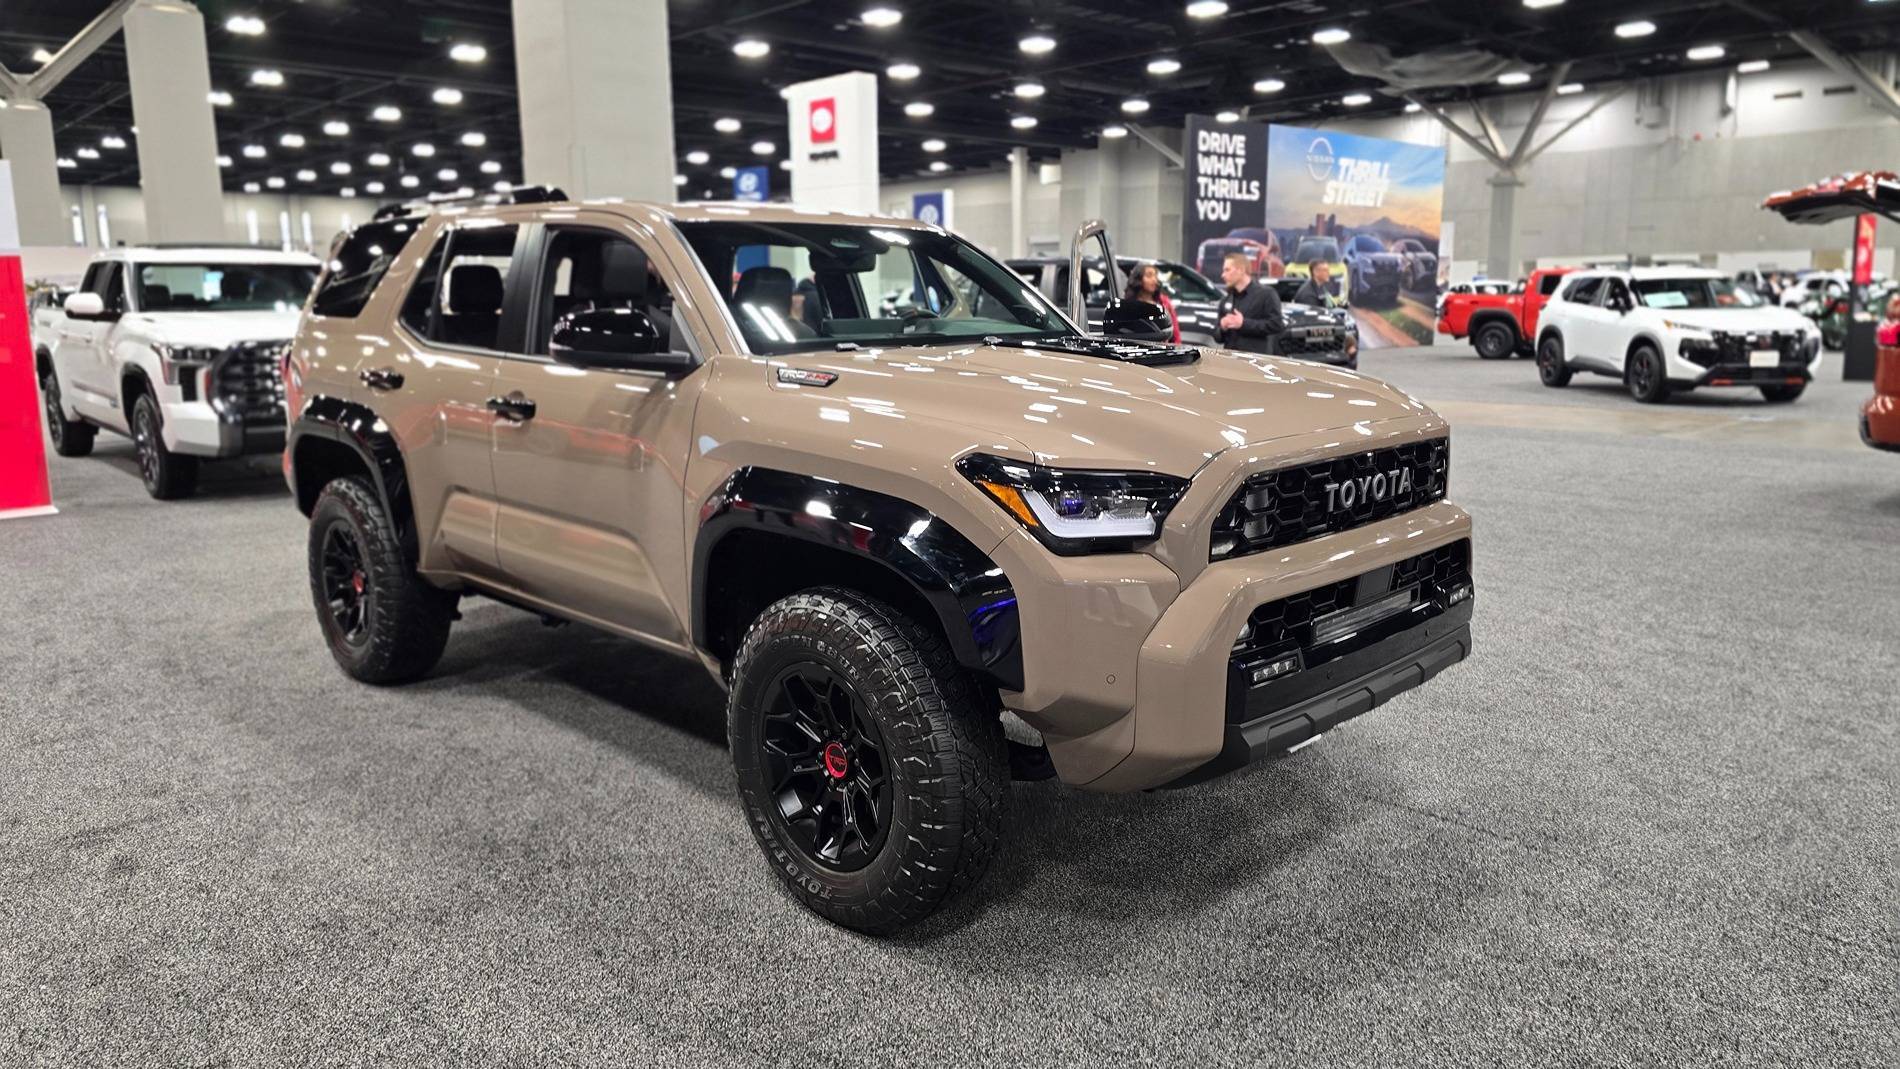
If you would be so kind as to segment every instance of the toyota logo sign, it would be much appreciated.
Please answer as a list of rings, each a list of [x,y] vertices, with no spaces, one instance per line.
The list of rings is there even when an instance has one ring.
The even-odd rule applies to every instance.
[[[808,120],[810,140],[813,143],[826,143],[835,142],[837,135],[837,125],[836,104],[834,96],[810,101]]]

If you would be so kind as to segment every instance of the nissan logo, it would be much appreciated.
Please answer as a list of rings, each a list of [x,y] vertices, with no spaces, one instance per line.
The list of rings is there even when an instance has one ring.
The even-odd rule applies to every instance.
[[[1325,136],[1318,136],[1310,144],[1305,156],[1310,176],[1316,181],[1324,181],[1332,174],[1335,163],[1333,148]]]

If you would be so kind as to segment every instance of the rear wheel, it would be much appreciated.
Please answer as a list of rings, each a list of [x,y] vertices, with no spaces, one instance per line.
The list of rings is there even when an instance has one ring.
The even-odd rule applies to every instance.
[[[890,933],[931,913],[980,879],[1000,843],[1009,777],[1007,753],[999,719],[935,633],[891,607],[850,590],[819,588],[787,597],[767,608],[750,627],[735,662],[729,705],[729,735],[741,801],[767,862],[793,896],[834,923],[870,933]]]
[[[313,599],[324,638],[339,666],[354,679],[370,684],[396,684],[422,677],[441,659],[455,615],[457,596],[430,585],[415,572],[402,549],[400,535],[377,493],[365,478],[354,476],[331,481],[322,491],[313,510],[308,545],[308,566]]]
[[[1503,322],[1493,321],[1482,325],[1472,341],[1480,358],[1491,360],[1504,359],[1511,355],[1517,344],[1516,332]]]
[[[1643,403],[1660,403],[1667,399],[1669,391],[1665,368],[1660,353],[1652,346],[1645,344],[1637,347],[1629,356],[1626,371],[1626,384],[1632,397]]]
[[[1540,380],[1545,386],[1555,388],[1567,386],[1573,374],[1565,362],[1564,348],[1561,338],[1555,334],[1550,334],[1543,339],[1537,350],[1537,364]]]
[[[1760,387],[1765,400],[1770,403],[1788,403],[1797,399],[1804,393],[1806,383],[1787,385],[1769,385]]]
[[[41,384],[48,432],[56,454],[66,457],[84,457],[92,452],[97,432],[95,427],[82,421],[69,420],[64,417],[59,385],[56,374],[49,370],[41,377]]]
[[[150,393],[140,394],[134,405],[132,419],[133,441],[143,483],[151,497],[160,500],[172,500],[190,496],[196,490],[199,471],[198,458],[176,454],[166,449],[162,437],[162,417],[157,402]]]

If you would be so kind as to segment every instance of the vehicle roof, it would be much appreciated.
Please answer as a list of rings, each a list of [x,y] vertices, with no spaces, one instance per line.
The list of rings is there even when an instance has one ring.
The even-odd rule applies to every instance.
[[[1623,277],[1638,281],[1685,278],[1708,279],[1728,279],[1728,273],[1712,269],[1695,267],[1650,266],[1627,268],[1593,268],[1577,273],[1612,277]]]
[[[210,244],[201,246],[121,246],[102,252],[94,259],[107,260],[123,260],[141,263],[204,263],[209,262],[314,265],[319,263],[316,257],[305,253],[247,246],[225,246]]]

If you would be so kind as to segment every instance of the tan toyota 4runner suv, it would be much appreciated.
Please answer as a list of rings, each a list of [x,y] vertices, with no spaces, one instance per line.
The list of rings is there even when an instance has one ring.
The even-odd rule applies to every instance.
[[[388,209],[339,241],[311,298],[285,367],[291,422],[285,472],[309,524],[309,575],[323,637],[348,675],[383,685],[422,677],[444,652],[460,596],[479,595],[694,658],[728,688],[728,732],[743,811],[771,866],[795,896],[833,922],[878,933],[918,920],[979,879],[998,847],[1011,774],[1108,792],[1186,786],[1292,748],[1428,679],[1470,652],[1470,518],[1447,500],[1448,425],[1425,405],[1370,377],[1284,358],[1168,346],[1150,305],[1115,304],[1095,337],[994,258],[935,225],[774,206],[570,202],[553,190],[520,190],[506,200]],[[1079,232],[1073,253],[1116,263],[1098,224]]]

